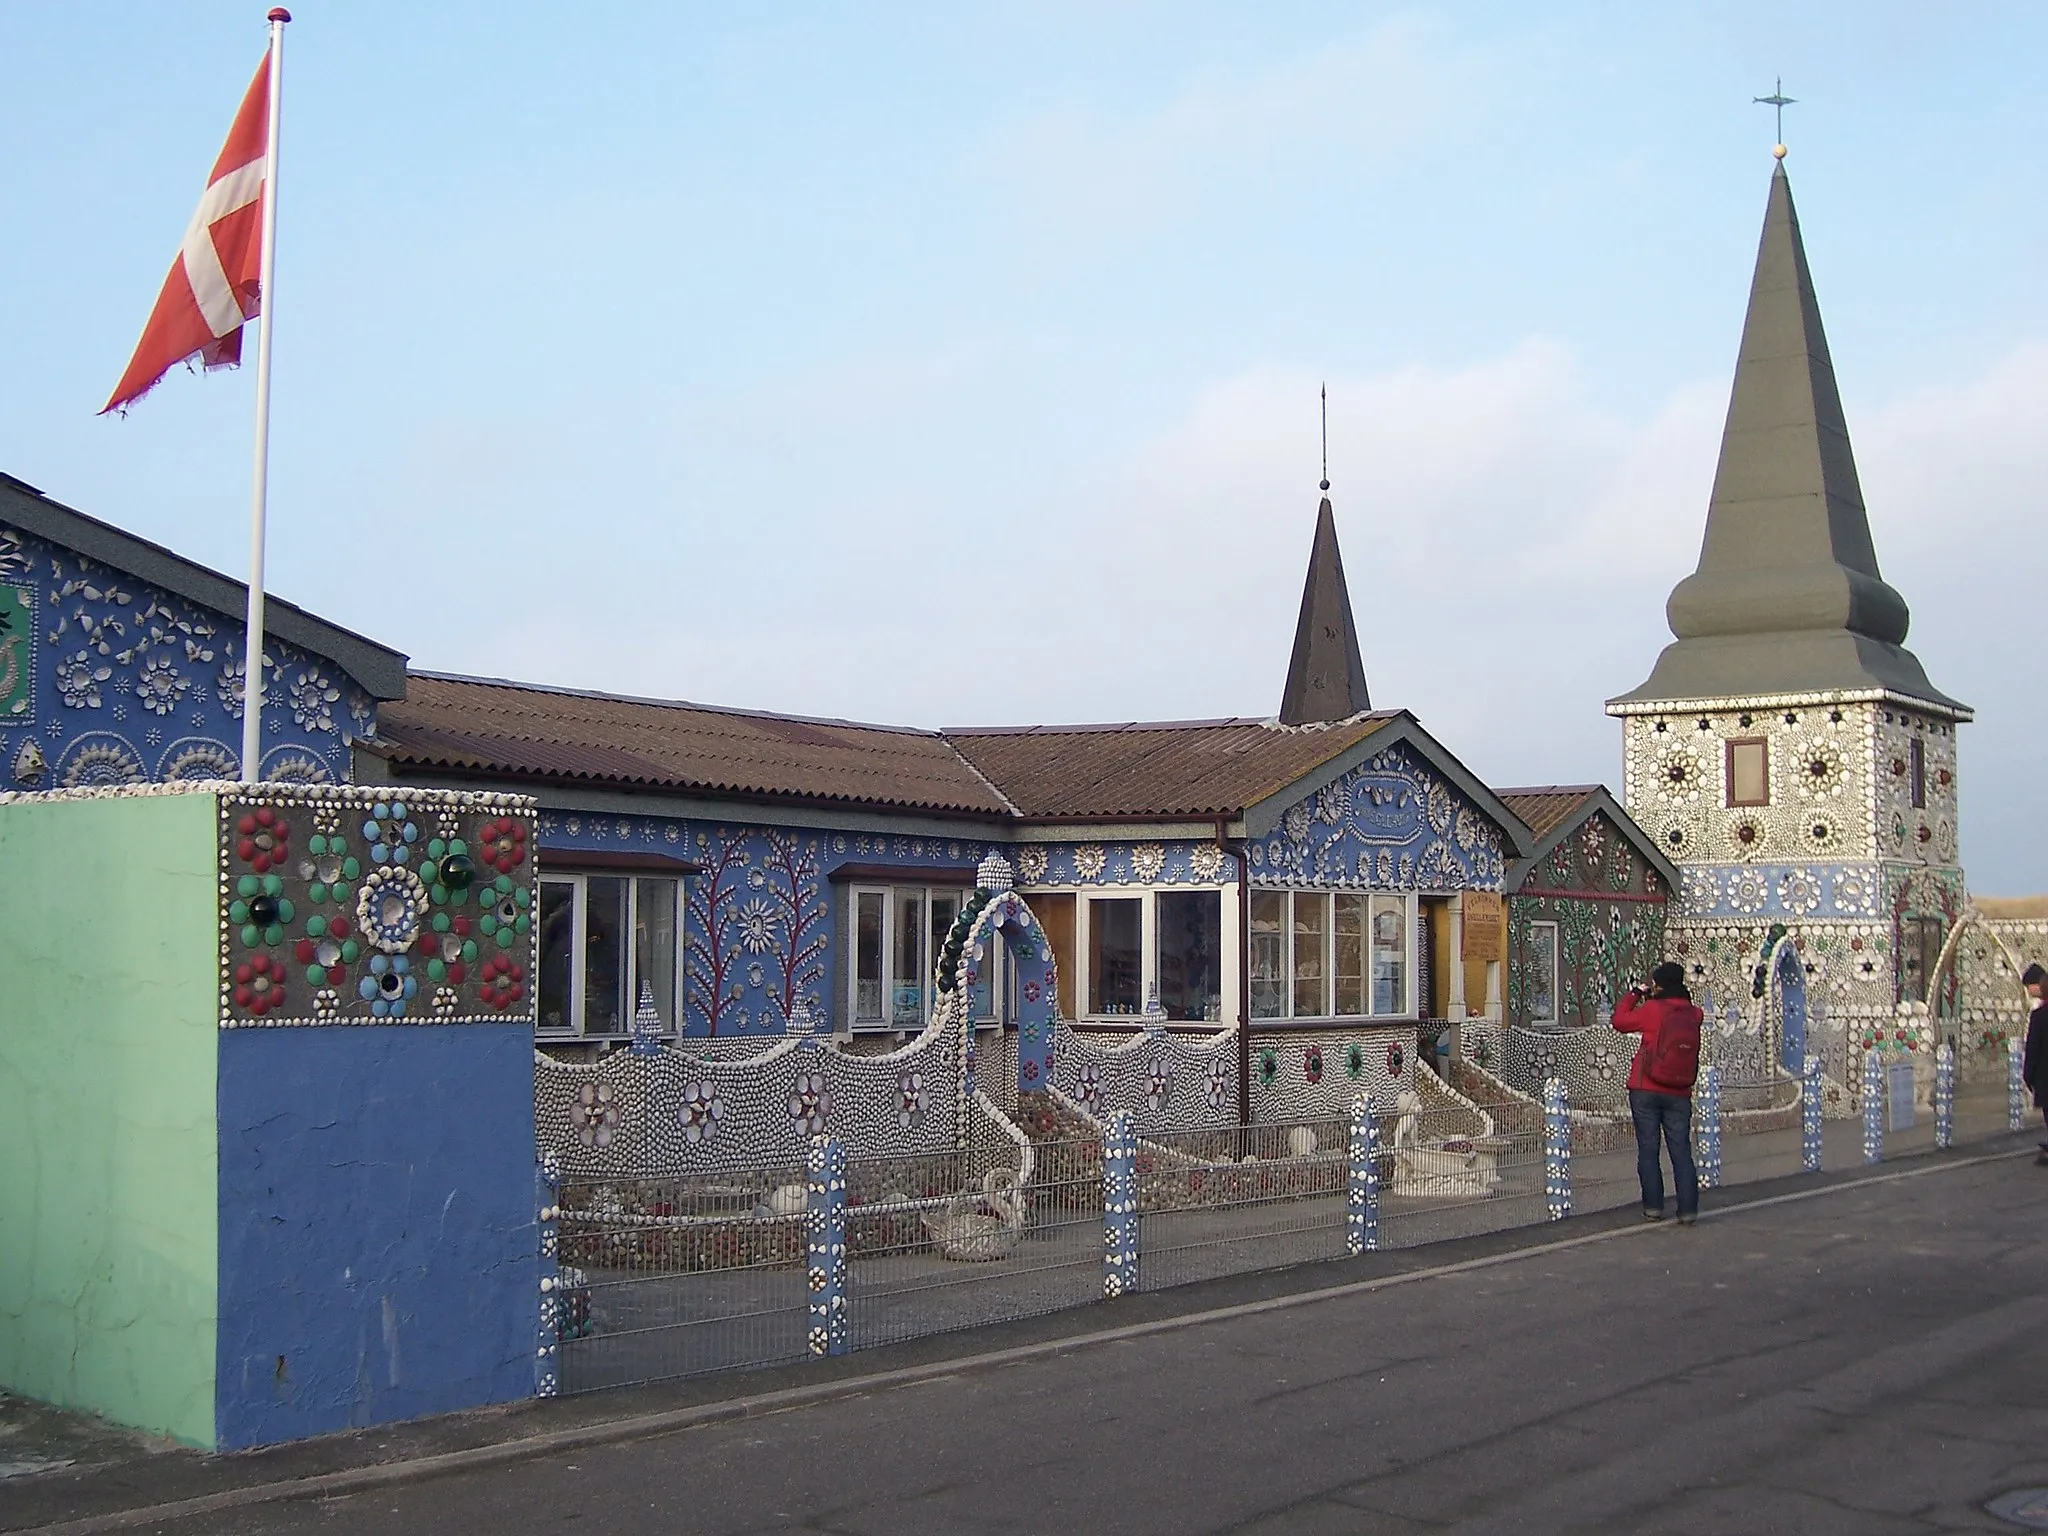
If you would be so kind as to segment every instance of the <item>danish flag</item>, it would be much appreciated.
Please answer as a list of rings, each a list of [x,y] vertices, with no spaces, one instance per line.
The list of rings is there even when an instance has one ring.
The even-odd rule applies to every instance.
[[[125,408],[153,388],[173,365],[198,357],[208,369],[238,364],[243,324],[259,314],[262,214],[268,179],[266,156],[271,56],[267,51],[244,99],[130,363],[102,413]]]

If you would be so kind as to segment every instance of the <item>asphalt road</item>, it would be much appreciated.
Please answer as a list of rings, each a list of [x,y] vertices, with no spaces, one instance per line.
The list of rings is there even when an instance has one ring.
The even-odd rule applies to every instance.
[[[1497,1531],[1857,1533],[2019,1529],[1982,1511],[1992,1495],[2048,1477],[2048,1170],[2011,1157],[1713,1214],[1695,1228],[1629,1227],[1606,1239],[1364,1294],[1259,1312],[999,1367],[975,1369],[786,1412],[329,1499],[272,1504],[149,1527],[175,1533],[602,1531],[607,1535],[797,1531],[902,1535],[959,1531],[1132,1533]]]

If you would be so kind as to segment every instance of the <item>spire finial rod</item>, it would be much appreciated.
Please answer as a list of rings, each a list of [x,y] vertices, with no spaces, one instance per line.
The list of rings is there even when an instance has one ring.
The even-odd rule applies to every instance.
[[[1784,140],[1782,121],[1783,108],[1787,105],[1796,104],[1796,99],[1785,96],[1782,89],[1782,77],[1777,77],[1774,82],[1774,93],[1768,96],[1753,98],[1753,104],[1764,104],[1773,106],[1775,115],[1775,127],[1776,141],[1773,151],[1775,157],[1782,160],[1787,152]]]
[[[1320,389],[1321,407],[1322,468],[1320,488],[1325,494],[1330,488],[1328,473],[1327,389],[1326,382]]]

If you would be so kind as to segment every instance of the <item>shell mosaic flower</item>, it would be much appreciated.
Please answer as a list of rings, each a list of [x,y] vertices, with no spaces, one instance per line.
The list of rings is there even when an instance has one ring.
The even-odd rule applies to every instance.
[[[1219,1111],[1224,1108],[1230,1095],[1231,1077],[1227,1064],[1219,1057],[1210,1061],[1205,1074],[1204,1096],[1207,1106],[1213,1111]]]
[[[1766,825],[1760,817],[1748,813],[1733,817],[1727,826],[1727,837],[1730,847],[1738,856],[1751,857],[1761,853],[1768,840]]]
[[[496,953],[487,957],[480,968],[478,980],[479,994],[486,1005],[500,1012],[510,1009],[526,996],[526,974],[524,966],[506,954]]]
[[[571,1131],[585,1148],[599,1149],[609,1146],[616,1136],[621,1118],[619,1105],[613,1088],[608,1082],[584,1082],[569,1105],[568,1115]]]
[[[1190,873],[1195,879],[1203,881],[1215,881],[1221,878],[1223,870],[1223,851],[1217,844],[1208,843],[1196,845],[1191,851],[1189,861]]]
[[[285,866],[290,856],[290,827],[271,806],[263,806],[242,815],[236,822],[236,856],[260,874]]]
[[[1810,798],[1831,796],[1842,788],[1845,780],[1843,754],[1833,741],[1822,738],[1806,742],[1798,758],[1799,769],[1797,779],[1802,794]]]
[[[1796,869],[1786,873],[1779,882],[1778,899],[1787,912],[1803,915],[1813,912],[1820,904],[1822,897],[1820,881],[1812,872],[1805,869]]]
[[[808,1071],[797,1074],[785,1105],[798,1133],[807,1136],[821,1135],[825,1133],[832,1109],[832,1097],[822,1072]]]
[[[1099,844],[1077,846],[1073,856],[1077,877],[1083,880],[1096,880],[1102,875],[1106,859],[1105,851]]]
[[[280,1010],[286,1005],[285,970],[283,963],[267,954],[258,954],[237,966],[233,974],[234,983],[232,995],[236,1004],[259,1017]]]
[[[735,918],[735,932],[739,943],[744,950],[753,954],[765,953],[774,946],[780,919],[773,907],[763,898],[753,898],[742,906]]]
[[[159,716],[168,715],[176,709],[192,686],[190,680],[180,675],[172,659],[160,656],[147,659],[138,675],[135,686],[135,697],[141,706]]]
[[[927,1113],[930,1101],[928,1089],[922,1072],[915,1069],[907,1069],[898,1075],[898,1120],[901,1128],[908,1130],[922,1125]]]
[[[1147,1064],[1145,1102],[1146,1108],[1155,1113],[1164,1108],[1171,1094],[1173,1077],[1170,1063],[1164,1058],[1156,1057]]]
[[[1305,1080],[1311,1085],[1320,1084],[1324,1074],[1324,1058],[1320,1046],[1310,1044],[1303,1053],[1303,1068]]]
[[[1074,1098],[1084,1106],[1092,1110],[1099,1103],[1101,1096],[1101,1085],[1099,1069],[1092,1063],[1084,1063],[1076,1070]]]
[[[1046,850],[1041,847],[1026,847],[1018,852],[1017,865],[1019,877],[1024,884],[1037,884],[1045,878],[1048,860]]]
[[[1148,843],[1135,846],[1130,852],[1130,866],[1134,878],[1141,882],[1150,883],[1159,879],[1164,863],[1164,850],[1159,844]]]
[[[523,863],[526,857],[528,835],[523,820],[505,815],[485,823],[478,832],[478,856],[486,866],[501,874],[509,875]]]
[[[406,864],[411,858],[412,845],[418,840],[419,832],[416,823],[409,819],[407,806],[402,802],[377,802],[373,807],[371,817],[364,822],[361,829],[362,838],[369,844],[372,864]]]
[[[370,1003],[372,1014],[377,1017],[403,1017],[408,1003],[418,992],[418,978],[412,973],[410,957],[403,954],[376,953],[370,957],[367,974],[358,981],[358,996]]]
[[[419,937],[428,905],[426,888],[412,870],[392,864],[370,870],[357,891],[355,908],[360,931],[372,946],[390,955],[410,950]]]
[[[102,704],[100,685],[111,677],[111,667],[97,661],[89,650],[83,649],[57,663],[52,674],[62,702],[70,708],[100,708]]]
[[[725,1115],[725,1103],[712,1083],[706,1080],[697,1080],[686,1084],[682,1092],[678,1115],[679,1129],[685,1141],[693,1145],[707,1143],[714,1139]]]

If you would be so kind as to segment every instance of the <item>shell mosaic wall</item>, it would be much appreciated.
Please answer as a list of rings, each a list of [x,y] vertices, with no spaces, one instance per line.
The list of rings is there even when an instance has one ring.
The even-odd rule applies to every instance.
[[[1371,1094],[1378,1105],[1391,1106],[1403,1090],[1416,1087],[1416,1028],[1395,1026],[1381,1029],[1254,1033],[1251,1042],[1250,1101],[1254,1123],[1284,1123],[1349,1117],[1353,1100],[1361,1093]]]
[[[1376,753],[1363,764],[1287,809],[1272,834],[1249,845],[1247,855],[1252,883],[1438,891],[1499,889],[1505,872],[1500,831],[1482,811],[1402,745]]]
[[[7,525],[0,525],[0,789],[27,791],[104,787],[155,781],[221,780],[239,777],[245,670],[242,625]],[[350,743],[374,733],[374,701],[330,663],[271,637],[266,640],[263,779],[299,783],[335,783],[348,777]]]
[[[883,1055],[856,1055],[825,1039],[789,1038],[737,1059],[712,1059],[672,1047],[614,1052],[592,1065],[565,1064],[536,1053],[534,1087],[536,1128],[541,1155],[553,1157],[565,1177],[629,1176],[650,1177],[801,1167],[812,1136],[827,1134],[843,1139],[852,1158],[952,1152],[964,1130],[959,1124],[960,1049],[954,1030],[937,1021],[908,1046]]]
[[[1017,885],[1029,888],[1108,885],[1165,886],[1235,883],[1238,859],[1212,842],[1137,842],[1133,843],[1024,844],[1008,851],[1015,864]]]
[[[1525,875],[1519,892],[1508,900],[1508,960],[1505,998],[1509,1022],[1525,1027],[1541,1023],[1567,1028],[1607,1023],[1615,999],[1664,957],[1666,902],[1664,880],[1605,816],[1595,815]],[[1554,946],[1544,941],[1553,936],[1539,924],[1554,924]]]
[[[1077,1034],[1062,1020],[1056,1028],[1050,1085],[1100,1121],[1120,1112],[1129,1112],[1140,1132],[1216,1129],[1238,1124],[1238,1049],[1235,1029],[1199,1037],[1150,1030],[1120,1038]]]
[[[223,784],[219,792],[221,1027],[413,1023],[534,1023],[536,989],[534,816],[530,799],[506,794],[357,787]]]

